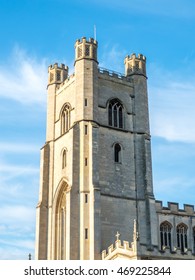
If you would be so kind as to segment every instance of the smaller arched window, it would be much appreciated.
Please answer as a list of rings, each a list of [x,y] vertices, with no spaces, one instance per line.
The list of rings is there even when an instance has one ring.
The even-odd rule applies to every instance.
[[[69,130],[70,126],[70,111],[71,109],[69,104],[65,104],[62,111],[61,116],[61,134],[63,134]]]
[[[114,161],[117,163],[121,163],[121,145],[118,143],[117,142],[114,146]]]
[[[177,246],[181,251],[181,253],[184,253],[187,249],[188,245],[187,236],[187,227],[186,225],[182,223],[177,226]]]
[[[122,124],[124,123],[123,118],[123,107],[119,100],[117,99],[113,99],[109,102],[108,109],[108,122],[109,126],[115,127],[118,128],[123,128],[124,125]]]
[[[171,247],[171,228],[172,228],[171,224],[167,222],[163,222],[162,224],[161,222],[160,229],[160,234],[161,250],[162,250],[166,247],[172,248]]]
[[[67,165],[67,151],[68,150],[64,149],[62,155],[62,169],[64,169]]]

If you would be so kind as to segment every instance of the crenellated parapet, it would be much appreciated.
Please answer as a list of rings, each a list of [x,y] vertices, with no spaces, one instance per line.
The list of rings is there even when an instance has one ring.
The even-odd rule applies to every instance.
[[[106,250],[102,251],[102,260],[110,260],[123,258],[124,259],[137,259],[138,257],[138,250],[139,234],[137,230],[137,223],[136,219],[134,219],[133,230],[133,242],[123,241],[122,243],[120,239],[119,240],[120,235],[118,231],[116,235],[115,235],[117,239],[116,239],[115,243],[108,247],[108,250]]]
[[[179,204],[174,202],[167,202],[167,206],[163,206],[163,202],[158,200],[155,201],[156,207],[157,212],[167,213],[171,213],[181,215],[195,215],[194,206],[195,205],[184,204],[183,210],[179,208]]]
[[[53,64],[55,65],[50,65],[48,68],[48,85],[56,83],[56,84],[60,84],[66,80],[68,76],[68,66],[66,66],[63,64],[58,65],[58,63]]]
[[[128,259],[134,259],[136,258],[137,250],[135,245],[134,247],[134,242],[130,243],[127,241],[120,242],[122,241],[119,239],[115,241],[115,243],[110,246],[109,246],[107,250],[102,251],[102,260],[110,260],[123,258]]]
[[[62,83],[57,86],[57,90],[56,93],[58,93],[65,89],[66,88],[70,85],[75,81],[75,73],[73,73],[67,77]]]
[[[86,39],[86,37],[82,37],[82,38],[77,40],[75,44],[75,62],[82,59],[88,59],[93,60],[97,62],[97,49],[98,45],[97,41],[92,38],[89,38],[89,40]]]
[[[146,76],[146,57],[144,55],[140,54],[139,53],[137,57],[135,53],[134,53],[129,56],[126,56],[124,61],[125,67],[125,75],[128,76],[136,74],[140,74]]]
[[[106,76],[110,78],[115,78],[119,80],[128,82],[132,83],[133,81],[131,77],[125,76],[125,75],[115,71],[100,67],[99,66],[98,70],[100,74],[105,76],[106,78]]]

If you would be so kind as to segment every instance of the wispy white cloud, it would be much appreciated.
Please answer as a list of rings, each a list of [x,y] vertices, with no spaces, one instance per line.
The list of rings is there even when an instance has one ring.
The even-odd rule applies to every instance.
[[[9,174],[13,177],[11,178],[22,175],[23,174],[37,174],[39,171],[38,167],[28,166],[15,165],[11,164],[3,163],[0,162],[0,175],[1,173],[1,172],[5,174],[6,173],[11,173]]]
[[[34,250],[34,242],[31,240],[27,238],[23,240],[19,239],[5,240],[1,240],[0,238],[0,244],[3,244],[5,247],[5,245],[10,247],[12,248],[16,247],[20,247],[22,248]]]
[[[149,95],[150,110],[151,126],[151,131],[153,136],[157,136],[162,137],[168,140],[172,141],[195,142],[195,128],[194,124],[195,114],[194,106],[195,102],[195,76],[185,76],[185,80],[181,75],[177,73],[170,73],[165,70],[162,70],[158,68],[153,68],[150,72]]]
[[[100,67],[108,68],[108,69],[117,71],[123,73],[124,71],[124,65],[120,62],[124,60],[124,59],[127,54],[126,50],[121,48],[120,46],[116,44],[111,46],[108,44],[106,44],[103,49],[102,55],[100,58]]]
[[[0,142],[0,153],[10,153],[14,154],[18,153],[22,154],[35,153],[39,153],[40,147],[36,145],[32,144],[21,143],[9,142]]]
[[[32,103],[45,104],[45,98],[47,79],[47,68],[45,59],[39,60],[35,58],[31,57],[26,54],[24,50],[23,50],[18,47],[16,47],[13,52],[10,59],[7,63],[8,64],[0,65],[0,85],[1,83],[0,92],[0,96],[7,98],[13,99],[18,101],[21,103]]]
[[[22,201],[24,205],[27,204],[31,204],[36,195],[38,195],[39,177],[39,166],[29,166],[6,163],[2,161],[0,164],[0,199],[10,205],[10,208]]]
[[[34,240],[27,237],[25,237],[25,231],[24,234],[23,239],[16,239],[14,238],[10,239],[0,238],[0,259],[3,260],[27,260],[28,258],[28,254],[31,253],[33,257],[34,255],[34,249],[35,245],[34,244]]]
[[[163,202],[170,201],[179,203],[181,208],[183,207],[183,204],[189,204],[194,205],[194,198],[192,195],[193,191],[194,193],[195,178],[190,178],[186,176],[185,171],[184,173],[177,176],[175,176],[171,174],[167,171],[164,175],[165,176],[158,176],[158,180],[154,180],[155,184],[155,188],[154,188],[156,199],[159,199],[165,201]],[[185,192],[185,202],[183,198]]]
[[[163,162],[167,162],[167,160],[165,154],[167,154],[169,155],[169,159],[173,160],[176,162],[178,162],[178,160],[185,159],[188,161],[194,158],[195,160],[195,143],[188,143],[167,141],[161,138],[155,137],[152,142],[152,145],[153,149],[155,152],[156,161],[159,162],[159,161]],[[153,145],[154,143],[154,147]],[[179,154],[178,152],[179,150]]]
[[[17,248],[13,246],[2,246],[1,241],[0,244],[0,259],[3,260],[28,260],[28,254],[32,252],[29,248],[20,248],[22,247]]]
[[[177,177],[168,177],[161,179],[158,183],[158,191],[164,192],[167,195],[176,196],[176,194],[175,190],[177,189],[177,192],[182,192],[179,194],[181,200],[181,194],[184,190],[187,191],[193,186],[195,185],[195,178],[189,178],[187,181],[185,175],[186,174],[181,175]]]
[[[178,202],[182,208],[184,203],[190,204],[194,205],[194,196],[192,195],[194,191],[195,182],[194,171],[193,167],[195,162],[195,143],[186,143],[179,141],[170,141],[157,137],[153,137],[152,142],[153,173],[153,177],[154,189],[156,198],[164,201],[165,202],[169,201]]]
[[[34,253],[34,246],[35,224],[35,208],[28,207],[21,205],[11,205],[5,205],[0,207],[0,259],[27,259],[28,253]]]
[[[1,212],[0,219],[2,224],[12,224],[19,225],[19,223],[22,227],[23,223],[31,223],[35,218],[35,209],[26,206],[20,205],[12,205],[12,207],[8,206],[10,205],[0,206],[0,214]]]
[[[195,113],[194,107],[195,101],[195,75],[185,75],[185,80],[183,77],[183,69],[178,69],[178,71],[169,72],[169,71],[151,63],[148,67],[149,71],[148,70],[149,81],[148,85],[149,97],[149,104],[152,136],[156,136],[164,138],[170,141],[195,142],[195,125],[194,127]],[[116,45],[111,48],[107,45],[109,44],[105,45],[102,58],[99,60],[104,62],[100,64],[100,67],[106,67],[124,73],[124,66],[121,64],[127,52]],[[188,65],[188,74],[193,72],[189,70],[194,68],[195,61]]]
[[[19,182],[15,182],[14,178],[9,178],[7,179],[3,177],[3,180],[1,180],[0,193],[0,198],[4,203],[6,202],[11,208],[13,204],[23,203],[23,205],[33,205],[34,203],[34,207],[35,207],[37,199],[38,199],[38,190],[39,184],[38,179],[37,177],[35,181],[33,177],[34,176],[26,176],[25,178],[21,176],[16,180]]]

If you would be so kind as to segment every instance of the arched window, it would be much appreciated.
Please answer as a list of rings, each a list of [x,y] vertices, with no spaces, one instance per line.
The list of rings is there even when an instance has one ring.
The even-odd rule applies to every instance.
[[[171,248],[171,228],[172,228],[171,224],[167,222],[163,222],[162,224],[161,222],[160,229],[160,236],[161,248],[163,251],[164,247],[168,247]]]
[[[57,206],[56,211],[56,225],[55,229],[56,233],[56,249],[55,247],[56,253],[56,259],[61,260],[67,259],[66,258],[66,191],[64,190],[60,195],[59,197]]]
[[[193,247],[194,251],[193,249],[195,255],[195,227],[193,227]]]
[[[113,99],[109,102],[108,109],[108,122],[109,126],[112,126],[118,128],[123,128],[123,107],[122,105],[118,99]]]
[[[121,147],[119,143],[116,143],[114,146],[114,161],[117,163],[121,163]]]
[[[183,224],[179,224],[177,227],[177,247],[180,248],[181,252],[184,253],[188,246],[187,237],[187,227],[186,225],[182,223]]]
[[[69,130],[70,126],[70,111],[71,109],[69,104],[65,104],[61,114],[61,134],[63,134]]]
[[[70,235],[68,228],[70,228],[69,220],[70,219],[66,218],[70,216],[70,188],[66,182],[62,181],[59,186],[55,195],[54,200],[53,210],[54,212],[54,240],[55,244],[54,253],[54,259],[59,260],[64,260],[69,258],[69,251],[67,247],[66,246],[67,242],[67,238],[69,241]]]
[[[67,151],[68,150],[64,149],[62,155],[62,169],[64,169],[67,165]]]

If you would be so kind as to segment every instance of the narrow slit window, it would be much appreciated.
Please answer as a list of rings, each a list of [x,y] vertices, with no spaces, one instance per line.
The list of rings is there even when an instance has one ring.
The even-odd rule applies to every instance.
[[[85,239],[88,239],[88,228],[85,228]]]
[[[85,135],[89,134],[88,133],[88,127],[89,126],[85,125]]]
[[[85,166],[89,165],[88,164],[88,160],[89,159],[85,158]]]
[[[85,194],[85,203],[88,203],[88,194]]]
[[[67,163],[67,152],[68,151],[64,150],[62,156],[62,169],[64,169],[66,167]]]
[[[85,99],[85,106],[89,105],[88,104],[88,101],[86,97]]]

